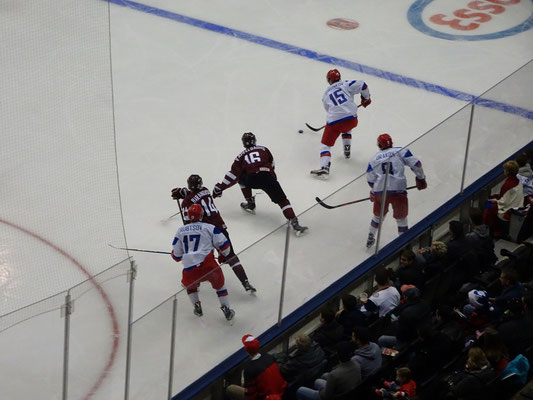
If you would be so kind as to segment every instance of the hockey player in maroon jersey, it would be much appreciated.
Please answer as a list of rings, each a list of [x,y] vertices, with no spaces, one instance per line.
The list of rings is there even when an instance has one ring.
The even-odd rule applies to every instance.
[[[221,254],[219,256],[219,263],[227,262],[246,290],[253,294],[257,290],[249,283],[247,275],[239,259],[235,253],[224,221],[215,205],[209,190],[203,186],[202,178],[196,174],[192,174],[187,180],[188,188],[174,188],[171,193],[173,199],[178,201],[183,198],[182,205],[185,223],[190,222],[188,216],[187,210],[193,204],[200,204],[204,211],[202,222],[206,222],[215,226],[228,238],[231,246],[229,255],[225,257]]]
[[[255,198],[252,194],[252,189],[261,189],[270,197],[271,201],[277,204],[281,209],[284,215],[290,222],[297,236],[309,228],[300,225],[289,200],[287,198],[276,177],[273,157],[268,148],[256,145],[256,138],[254,134],[250,132],[245,132],[241,139],[245,150],[236,157],[229,172],[227,172],[221,183],[217,183],[213,190],[213,198],[222,196],[222,192],[238,182],[245,198],[246,202],[241,203],[241,208],[250,213],[255,214]]]

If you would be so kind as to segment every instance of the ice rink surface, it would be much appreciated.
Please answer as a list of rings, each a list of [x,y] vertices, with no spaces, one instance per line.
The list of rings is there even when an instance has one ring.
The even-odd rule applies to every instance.
[[[168,251],[180,219],[160,222],[179,210],[169,194],[172,187],[185,186],[188,175],[198,173],[209,189],[221,180],[242,147],[240,136],[250,130],[274,154],[278,178],[308,234],[291,240],[285,316],[372,254],[364,246],[371,213],[370,202],[330,211],[317,206],[314,197],[327,198],[333,204],[366,197],[369,189],[363,176],[370,157],[377,151],[376,136],[387,131],[398,146],[407,145],[438,125],[432,132],[409,147],[423,162],[429,186],[425,192],[411,192],[409,221],[411,226],[460,190],[470,109],[461,110],[469,102],[533,59],[532,2],[528,0],[488,0],[473,2],[486,7],[485,16],[461,20],[462,28],[430,23],[432,16],[442,14],[445,21],[454,20],[453,11],[470,8],[470,2],[458,0],[325,1],[186,1],[154,0],[138,3],[116,0],[110,5],[112,62],[118,173],[128,247]],[[179,297],[176,371],[174,382],[175,394],[241,347],[240,338],[247,333],[258,335],[276,322],[284,244],[283,215],[265,194],[257,194],[257,213],[254,217],[241,211],[242,194],[236,185],[215,202],[226,222],[236,252],[244,251],[241,259],[251,281],[258,289],[257,297],[246,295],[228,266],[224,267],[231,303],[237,314],[233,327],[224,321],[212,289],[202,286],[203,318],[195,318],[185,295]],[[511,106],[505,113],[496,106],[477,107],[466,181],[467,185],[531,139],[532,102],[529,88],[512,81],[488,99]],[[344,160],[339,141],[333,149],[330,180],[315,181],[308,172],[318,167],[320,135],[305,128],[305,122],[318,127],[326,121],[320,98],[327,85],[326,72],[336,66],[344,79],[363,79],[369,86],[373,104],[359,111],[359,125],[353,132],[352,159]],[[135,322],[131,398],[165,398],[169,303]],[[134,311],[137,319],[180,290],[180,266],[164,255],[131,253],[138,266]],[[107,358],[93,355],[99,349],[109,352],[111,333],[100,347],[79,347],[77,352],[91,372],[79,385],[79,398],[120,398],[122,359],[118,358],[96,393],[86,396],[83,387],[92,387]],[[326,24],[335,17],[356,21],[359,27],[351,30],[334,29]],[[385,243],[396,238],[394,220],[387,218],[382,238]],[[20,363],[18,378],[25,375],[24,360],[31,360],[31,355],[9,357],[11,363]],[[95,316],[90,325],[96,330],[110,330],[106,318]],[[24,273],[15,281],[7,279],[3,286],[24,288]],[[34,254],[25,254],[20,263],[36,270]],[[430,34],[414,21],[420,21],[443,36]],[[126,340],[123,329],[117,347],[122,355]],[[18,339],[9,330],[9,343],[1,339],[3,349]],[[120,301],[110,287],[110,302]],[[463,26],[484,19],[476,28]],[[36,245],[36,252],[54,250]],[[409,184],[414,183],[414,175],[407,171]],[[440,123],[459,110],[454,119]],[[23,292],[16,295],[25,306]]]

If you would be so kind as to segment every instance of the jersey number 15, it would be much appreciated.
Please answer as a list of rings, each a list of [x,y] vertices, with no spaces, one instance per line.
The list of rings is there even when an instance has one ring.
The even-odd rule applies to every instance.
[[[347,100],[342,89],[341,90],[340,88],[336,90],[331,94],[329,96],[331,100],[335,106],[345,103]]]

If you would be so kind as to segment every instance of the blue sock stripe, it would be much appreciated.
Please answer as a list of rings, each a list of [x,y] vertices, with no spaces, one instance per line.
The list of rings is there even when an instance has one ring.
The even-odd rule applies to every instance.
[[[431,92],[467,102],[473,102],[477,105],[521,116],[528,119],[533,119],[533,111],[492,100],[482,98],[463,92],[391,72],[309,50],[256,35],[189,17],[128,0],[105,0],[114,4],[128,7],[132,9],[183,23],[203,29],[222,34],[286,52],[328,64],[338,66],[382,79]]]

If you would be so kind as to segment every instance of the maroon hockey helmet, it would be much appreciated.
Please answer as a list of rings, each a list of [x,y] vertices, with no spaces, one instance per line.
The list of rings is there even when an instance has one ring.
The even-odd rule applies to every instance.
[[[386,133],[379,135],[377,139],[378,146],[379,148],[384,150],[385,149],[392,147],[393,144],[392,139],[390,135]]]
[[[256,136],[251,132],[247,132],[245,133],[244,133],[241,139],[244,147],[247,148],[252,147],[256,145]]]
[[[196,174],[191,174],[187,180],[188,189],[192,191],[200,190],[203,186],[203,182],[201,177],[200,176]]]
[[[188,216],[190,221],[193,222],[201,221],[203,217],[204,211],[201,205],[197,204],[193,204],[187,208],[187,214]]]
[[[327,72],[327,81],[331,84],[336,82],[340,80],[341,79],[341,75],[339,71],[337,69],[333,69]]]

